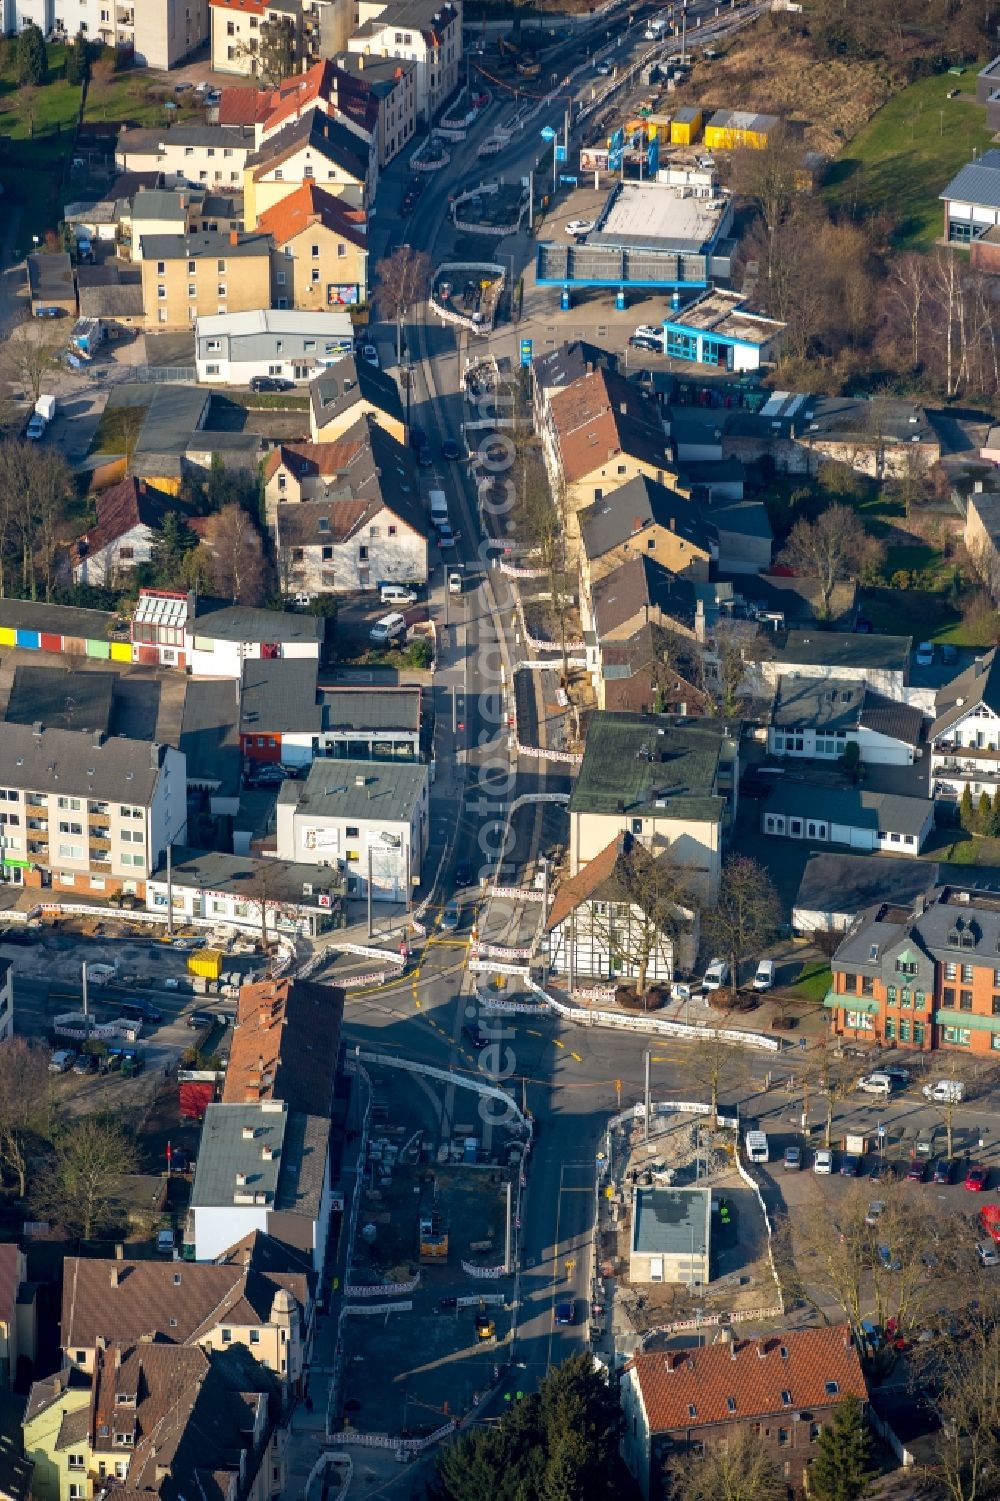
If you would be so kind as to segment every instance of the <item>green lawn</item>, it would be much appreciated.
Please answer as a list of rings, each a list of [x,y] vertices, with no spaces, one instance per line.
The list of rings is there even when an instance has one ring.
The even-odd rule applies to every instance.
[[[793,992],[800,999],[820,1004],[831,987],[832,980],[830,965],[811,962],[804,965],[792,987]]]
[[[167,123],[205,122],[204,107],[191,89],[178,95],[161,76],[152,75],[143,70],[130,70],[114,76],[105,84],[92,80],[88,88],[83,117],[86,122],[130,121],[143,126],[159,126]],[[168,100],[177,107],[167,110],[164,103]]]
[[[17,204],[21,214],[18,249],[24,251],[31,248],[33,234],[42,237],[49,230],[55,230],[62,216],[65,177],[81,103],[81,87],[68,84],[62,76],[66,49],[59,44],[47,48],[49,71],[47,84],[26,93],[18,84],[8,63],[0,75],[0,134],[12,138],[0,155],[0,179],[6,200]]]
[[[994,867],[1000,864],[1000,839],[975,836],[959,830],[951,846],[934,849],[933,858],[937,860],[961,865]]]
[[[931,245],[942,232],[942,206],[937,196],[964,163],[991,145],[991,137],[984,125],[984,110],[964,98],[947,99],[950,89],[974,90],[976,68],[969,67],[961,78],[947,73],[919,81],[891,99],[850,143],[830,168],[825,195],[831,203],[863,220],[884,213],[894,222],[893,243],[902,248],[922,248]]]

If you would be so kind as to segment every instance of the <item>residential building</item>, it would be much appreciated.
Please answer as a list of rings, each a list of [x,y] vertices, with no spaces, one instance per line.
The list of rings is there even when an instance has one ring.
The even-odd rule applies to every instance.
[[[137,66],[163,71],[176,66],[208,38],[208,0],[121,0],[113,6],[106,0],[5,0],[3,11],[4,29],[8,34],[18,31],[29,22],[37,25],[46,36],[53,34],[59,39],[71,42],[81,31],[89,42],[108,47],[134,60]]]
[[[103,730],[60,729],[7,722],[0,723],[0,762],[3,766],[2,861],[0,879],[11,884],[92,894],[122,892],[142,895],[149,872],[162,857],[168,843],[176,841],[187,819],[185,757],[169,746],[107,735]]]
[[[923,739],[924,719],[921,709],[884,697],[871,689],[864,681],[788,676],[780,677],[768,721],[767,750],[772,755],[834,760],[843,756],[848,743],[856,744],[862,763],[911,766]]]
[[[233,127],[189,123],[168,128],[138,127],[124,129],[119,136],[116,148],[116,164],[122,171],[156,172],[165,188],[199,184],[218,192],[241,190],[245,165],[255,149],[254,131]]]
[[[676,473],[670,443],[663,429],[658,405],[648,393],[607,369],[598,369],[552,395],[544,407],[540,436],[545,463],[554,490],[563,495],[568,537],[575,542],[579,534],[579,513],[585,506],[605,500],[638,476],[669,485]]]
[[[616,639],[600,642],[598,667],[593,674],[598,708],[610,711],[644,714],[659,712],[684,716],[714,713],[714,703],[710,693],[702,686],[702,671],[694,648],[689,649],[670,631],[651,622],[623,640]]]
[[[141,266],[146,328],[151,329],[192,327],[199,317],[253,311],[270,306],[271,284],[271,245],[269,235],[258,233],[243,233],[234,230],[226,234],[209,232],[186,236],[143,236]]]
[[[269,376],[307,383],[325,361],[337,360],[353,349],[353,331],[348,314],[323,310],[305,311],[264,307],[249,311],[198,317],[195,324],[195,355],[198,381],[219,385],[247,385],[256,376]]]
[[[638,980],[670,984],[676,972],[691,970],[696,959],[698,946],[698,923],[693,911],[678,909],[675,926],[669,931],[654,924],[649,913],[658,914],[671,873],[665,869],[663,883],[659,884],[653,859],[640,847],[635,847],[631,834],[618,832],[607,848],[581,868],[577,875],[560,882],[545,923],[544,941],[547,963],[552,971],[576,978]]]
[[[967,786],[975,801],[984,791],[993,797],[1000,786],[1000,661],[995,647],[938,691],[935,716],[928,735],[931,751],[931,779],[933,796],[944,799],[959,800]]]
[[[738,773],[738,729],[721,720],[594,711],[589,719],[583,760],[570,797],[570,874],[574,876],[592,859],[605,849],[618,831],[628,832],[656,855],[669,850],[672,862],[690,872],[691,890],[701,901],[715,901],[721,874],[722,838],[735,808]]]
[[[981,238],[987,231],[1000,224],[1000,150],[991,149],[986,151],[961,167],[939,196],[944,206],[943,236],[948,242],[967,245]]]
[[[255,1103],[265,1099],[283,1101],[290,1109],[333,1120],[337,1113],[340,1038],[344,1009],[344,991],[336,986],[287,977],[241,986],[237,1020],[222,1098],[225,1104]]]
[[[139,566],[151,561],[161,525],[170,499],[132,475],[95,497],[96,524],[77,540],[72,549],[71,562],[74,584],[109,587],[121,583]]]
[[[419,685],[359,688],[333,685],[319,689],[324,715],[324,722],[319,745],[320,754],[339,760],[398,761],[416,761],[420,759],[420,744],[423,694]]]
[[[710,1280],[712,1193],[710,1188],[636,1187],[632,1194],[632,1228],[629,1262],[629,1281],[634,1285],[665,1282],[679,1284],[691,1290],[707,1286]]]
[[[109,1337],[127,1346],[145,1339],[172,1346],[198,1346],[207,1351],[222,1351],[233,1345],[244,1345],[263,1366],[299,1390],[312,1347],[315,1317],[314,1288],[307,1272],[258,1270],[253,1264],[209,1263],[68,1257],[64,1265],[61,1329],[64,1367],[94,1376],[101,1348]]]
[[[23,1378],[23,1371],[18,1371],[18,1364],[22,1357],[31,1368],[36,1355],[36,1341],[34,1289],[27,1284],[27,1268],[25,1254],[15,1242],[0,1243],[0,1387],[7,1393]],[[13,1033],[12,965],[9,960],[0,962],[0,1041],[7,1041]]]
[[[279,80],[297,75],[314,60],[328,56],[345,45],[352,19],[349,8],[340,0],[209,0],[212,69],[259,79],[273,87]]]
[[[591,596],[600,578],[638,557],[646,557],[688,583],[707,580],[714,551],[714,534],[705,519],[704,509],[644,475],[635,477],[613,493],[578,512],[582,592]]]
[[[831,1012],[836,1035],[927,1051],[948,1047],[987,1056],[1000,1050],[1000,905],[995,892],[977,891],[974,882],[945,886],[903,905],[882,900],[862,913],[831,960],[832,985],[824,1004]]]
[[[279,858],[310,864],[339,864],[346,871],[349,897],[366,897],[370,887],[373,900],[406,901],[408,890],[419,883],[423,859],[428,845],[429,777],[427,767],[414,763],[374,763],[350,760],[314,761],[306,781],[285,781],[279,794],[277,809],[277,851]]]
[[[416,112],[421,123],[429,126],[434,116],[459,85],[462,59],[462,6],[457,0],[376,0],[362,0],[357,13],[359,22],[346,46],[350,52],[373,58],[400,58],[416,64]]]
[[[346,881],[341,872],[333,867],[318,870],[313,866],[298,865],[268,857],[174,848],[169,884],[165,865],[156,869],[146,883],[146,909],[161,914],[167,909],[169,885],[177,920],[210,918],[220,927],[241,930],[255,939],[261,935],[265,925],[269,934],[301,934],[314,937],[344,923]]]
[[[773,533],[766,508],[760,501],[740,501],[733,503],[717,497],[713,483],[703,485],[697,479],[697,471],[710,468],[721,470],[736,462],[742,471],[742,462],[721,460],[717,465],[684,465],[678,479],[679,488],[689,492],[693,500],[705,502],[704,518],[706,525],[714,530],[717,571],[727,576],[754,576],[771,568],[773,545]],[[739,483],[742,490],[742,476]]]
[[[151,237],[213,232],[226,233],[243,228],[242,177],[240,173],[236,190],[221,185],[221,181],[213,178],[212,185],[195,186],[187,183],[171,188],[144,188],[122,202],[117,214],[117,235],[121,255],[136,263],[142,259],[142,241],[144,236]],[[160,180],[160,170],[153,167],[156,182]],[[88,273],[106,268],[85,268]],[[225,165],[225,146],[223,171],[230,171]]]
[[[632,556],[605,572],[587,578],[588,588],[581,595],[580,605],[584,637],[594,636],[595,650],[605,641],[629,639],[640,626],[652,622],[690,641],[705,641],[705,598],[712,599],[714,591],[710,584],[701,588],[690,577],[676,573],[646,551],[635,551]]]
[[[395,380],[385,371],[349,355],[319,374],[310,385],[310,436],[313,443],[330,443],[345,435],[363,415],[370,413],[380,427],[401,445],[407,441],[403,406]]]
[[[429,525],[417,494],[393,493],[393,486],[380,484],[375,494],[312,501],[278,507],[275,528],[276,553],[285,590],[298,598],[328,593],[347,593],[374,588],[384,583],[419,584],[427,582]]]
[[[244,174],[244,197],[246,224],[256,224],[261,216],[295,189],[312,182],[345,201],[345,205],[368,214],[374,201],[378,174],[378,145],[360,135],[353,124],[314,107],[301,117],[293,119],[260,145],[259,149],[248,158]]]
[[[334,62],[334,97],[336,108],[345,116],[361,120],[368,127],[374,115],[380,169],[393,160],[412,140],[417,128],[417,89],[418,65],[416,61],[400,57],[375,57],[371,53],[337,52]]]
[[[39,1501],[78,1501],[100,1487],[118,1482],[123,1494],[170,1497],[195,1494],[210,1474],[218,1494],[250,1501],[268,1501],[282,1493],[288,1428],[282,1425],[280,1380],[239,1343],[213,1353],[199,1347],[149,1341],[115,1342],[101,1337],[90,1382],[70,1371],[33,1385],[23,1427],[25,1452],[34,1463],[33,1491]]]
[[[274,247],[272,287],[273,306],[318,311],[362,304],[368,301],[367,232],[364,212],[349,207],[342,198],[330,194],[313,183],[305,183],[259,216],[257,228],[271,235]],[[352,339],[345,352],[353,351]]]
[[[131,623],[131,659],[137,663],[184,668],[196,677],[221,677],[239,680],[246,660],[265,658],[307,658],[319,661],[324,634],[324,621],[313,616],[227,604],[178,591],[142,589]]]
[[[239,749],[238,722],[238,696],[235,683],[220,684],[216,679],[182,678],[183,706],[178,747],[185,755],[189,796],[196,793],[202,795],[212,816],[219,819],[233,817],[238,809],[242,767]]]
[[[618,371],[618,356],[582,339],[576,339],[565,342],[547,353],[538,355],[533,359],[532,368],[533,398],[537,431],[541,430],[544,409],[554,394],[574,384],[585,376],[600,368]]]
[[[850,848],[911,856],[918,855],[934,825],[934,804],[932,800],[854,787],[837,788],[781,779],[768,799],[761,815],[761,829],[765,834],[822,843],[841,843]]]
[[[866,1382],[848,1324],[796,1329],[741,1340],[734,1332],[712,1345],[636,1354],[622,1373],[621,1398],[624,1416],[623,1456],[647,1501],[658,1501],[664,1492],[662,1473],[667,1460],[687,1460],[711,1446],[727,1442],[742,1428],[763,1439],[796,1495],[808,1488],[808,1468],[821,1432],[830,1424],[837,1406],[848,1396],[867,1402]]]
[[[368,474],[370,462],[370,441],[371,421],[359,417],[339,440],[320,443],[278,443],[269,452],[263,470],[267,526],[274,527],[278,509],[286,503],[330,499],[347,489],[352,492],[359,487],[357,476]]]
[[[664,319],[665,351],[669,357],[732,371],[755,371],[774,362],[781,350],[786,324],[749,312],[745,295],[714,287],[702,293],[680,310],[668,312]]]
[[[330,1121],[323,1117],[291,1111],[283,1101],[265,1097],[257,1103],[213,1103],[206,1110],[191,1197],[186,1240],[196,1261],[214,1261],[238,1240],[256,1230],[263,1231],[309,1255],[313,1273],[323,1274],[332,1204],[331,1159],[329,1147]]]
[[[785,676],[867,683],[878,695],[901,702],[906,702],[912,637],[833,632],[820,630],[790,630],[770,633],[759,641],[755,653],[755,669],[761,680],[772,693],[777,691],[778,681]]]

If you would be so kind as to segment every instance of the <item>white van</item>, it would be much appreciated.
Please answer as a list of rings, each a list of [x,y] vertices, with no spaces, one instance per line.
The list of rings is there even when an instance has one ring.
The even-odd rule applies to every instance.
[[[711,961],[706,969],[702,983],[704,991],[715,991],[728,983],[729,977],[728,963],[723,958],[715,957]]]
[[[925,1098],[936,1103],[958,1103],[964,1099],[964,1084],[961,1080],[947,1079],[940,1079],[924,1086],[922,1091]]]
[[[76,1060],[77,1055],[75,1049],[60,1049],[53,1052],[48,1068],[49,1073],[59,1074],[67,1072]]]
[[[370,640],[377,643],[384,643],[389,642],[405,634],[406,628],[405,618],[400,612],[396,611],[383,616],[374,624],[369,633]]]
[[[773,987],[775,976],[775,962],[770,959],[762,959],[758,964],[753,983],[753,990],[760,992],[767,991]]]
[[[417,601],[417,594],[414,589],[398,584],[383,584],[380,588],[380,599],[382,604],[401,605],[410,605]]]
[[[462,593],[463,585],[462,573],[456,570],[450,570],[448,576],[448,590],[450,594],[459,595]]]
[[[751,1163],[767,1163],[769,1159],[768,1138],[765,1132],[758,1130],[748,1130],[745,1136],[745,1145],[747,1157]]]
[[[88,983],[99,986],[107,985],[117,974],[117,968],[114,964],[102,963],[87,963],[86,972]]]
[[[444,490],[430,490],[429,499],[431,519],[435,526],[439,528],[449,524],[449,516],[447,500]]]
[[[885,1098],[891,1097],[893,1086],[893,1080],[889,1075],[880,1071],[876,1071],[862,1076],[858,1080],[856,1086],[861,1092]]]

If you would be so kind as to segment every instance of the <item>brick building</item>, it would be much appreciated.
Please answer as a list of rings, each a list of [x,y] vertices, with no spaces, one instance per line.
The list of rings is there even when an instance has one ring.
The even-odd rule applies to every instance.
[[[867,910],[839,947],[832,961],[832,987],[825,1000],[836,1035],[927,1051],[946,1047],[984,1055],[1000,1049],[1000,897],[953,887],[943,887],[903,907],[884,902]]]
[[[665,1493],[663,1465],[727,1440],[737,1427],[748,1426],[770,1446],[793,1493],[800,1496],[820,1432],[831,1421],[834,1408],[849,1395],[866,1401],[866,1385],[848,1325],[799,1329],[745,1340],[728,1338],[712,1346],[636,1355],[622,1374],[621,1393],[625,1424],[621,1453],[648,1501],[658,1501]]]

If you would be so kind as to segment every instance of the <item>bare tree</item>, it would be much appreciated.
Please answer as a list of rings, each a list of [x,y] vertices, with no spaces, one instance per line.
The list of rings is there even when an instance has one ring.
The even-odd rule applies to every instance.
[[[755,861],[746,856],[733,855],[724,864],[716,906],[705,913],[704,930],[710,946],[728,959],[733,989],[738,991],[740,964],[746,955],[764,948],[774,937],[781,919],[781,908],[776,890],[766,871]]]
[[[18,1194],[22,1199],[26,1197],[30,1147],[32,1142],[47,1137],[50,1125],[50,1083],[47,1051],[22,1037],[16,1036],[0,1046],[0,1163],[17,1178]]]
[[[795,196],[803,155],[801,143],[796,142],[786,130],[780,128],[770,136],[765,149],[742,148],[732,154],[732,187],[737,194],[750,200],[759,210],[765,231],[767,248],[766,275],[769,283],[774,273],[777,233],[788,216]]]
[[[890,304],[894,305],[902,317],[909,336],[909,351],[911,368],[917,370],[921,361],[922,310],[924,301],[928,294],[928,268],[926,256],[915,251],[894,258],[890,264],[888,286]]]
[[[231,598],[234,604],[260,605],[266,597],[268,569],[260,534],[252,518],[244,507],[230,503],[208,519],[205,528],[205,543],[213,555],[213,581],[216,592],[221,596]]]
[[[72,1236],[88,1240],[115,1222],[124,1177],[137,1170],[138,1156],[134,1133],[116,1119],[106,1116],[90,1116],[74,1122],[61,1132],[50,1160],[40,1173],[32,1198],[36,1212],[62,1225]]]
[[[709,1025],[703,1028],[699,1036],[685,1051],[682,1072],[688,1082],[707,1093],[710,1107],[709,1124],[712,1129],[717,1128],[720,1091],[724,1077],[728,1077],[732,1087],[736,1086],[748,1073],[748,1062],[746,1054],[725,1039],[719,1027]]]
[[[669,1493],[673,1501],[784,1501],[788,1493],[788,1484],[762,1439],[748,1428],[740,1427],[728,1431],[723,1442],[709,1443],[703,1456],[689,1455],[666,1466],[669,1476]]]
[[[60,331],[56,320],[35,320],[26,318],[12,327],[3,345],[2,366],[6,378],[19,385],[34,404],[42,393],[46,375],[57,366],[59,353],[65,342],[65,334]]]
[[[939,1494],[947,1501],[995,1501],[1000,1451],[997,1435],[1000,1430],[1000,1311],[995,1290],[988,1280],[994,1273],[988,1270],[959,1317],[959,1329],[928,1345],[918,1347],[914,1382],[932,1386],[941,1426],[934,1439],[932,1460],[928,1468]]]
[[[845,506],[835,505],[823,511],[815,521],[801,520],[794,525],[779,561],[806,577],[816,580],[820,593],[820,614],[825,618],[829,616],[832,597],[837,583],[857,578],[865,565],[877,563],[884,551],[882,545],[868,533],[855,512]]]
[[[35,598],[40,574],[46,596],[50,594],[54,576],[57,547],[66,517],[71,488],[70,471],[61,454],[54,448],[10,440],[0,446],[0,595],[5,592],[8,581],[20,574],[19,586],[24,594]]]
[[[657,858],[627,834],[607,891],[603,893],[600,912],[591,904],[591,921],[597,942],[610,954],[612,965],[635,977],[638,994],[645,999],[650,986],[649,968],[671,963],[678,938],[693,919],[695,907],[683,869],[677,866],[666,851]]]
[[[414,305],[427,297],[430,289],[432,264],[429,254],[401,245],[389,256],[378,261],[375,268],[376,286],[374,297],[379,316],[396,324],[397,364],[402,360],[402,327],[407,314]]]
[[[837,1105],[854,1092],[858,1067],[849,1059],[839,1055],[827,1036],[821,1047],[807,1054],[803,1067],[803,1112],[808,1118],[810,1093],[814,1092],[823,1100],[825,1113],[824,1124],[824,1146],[829,1149],[832,1141],[833,1123]]]

